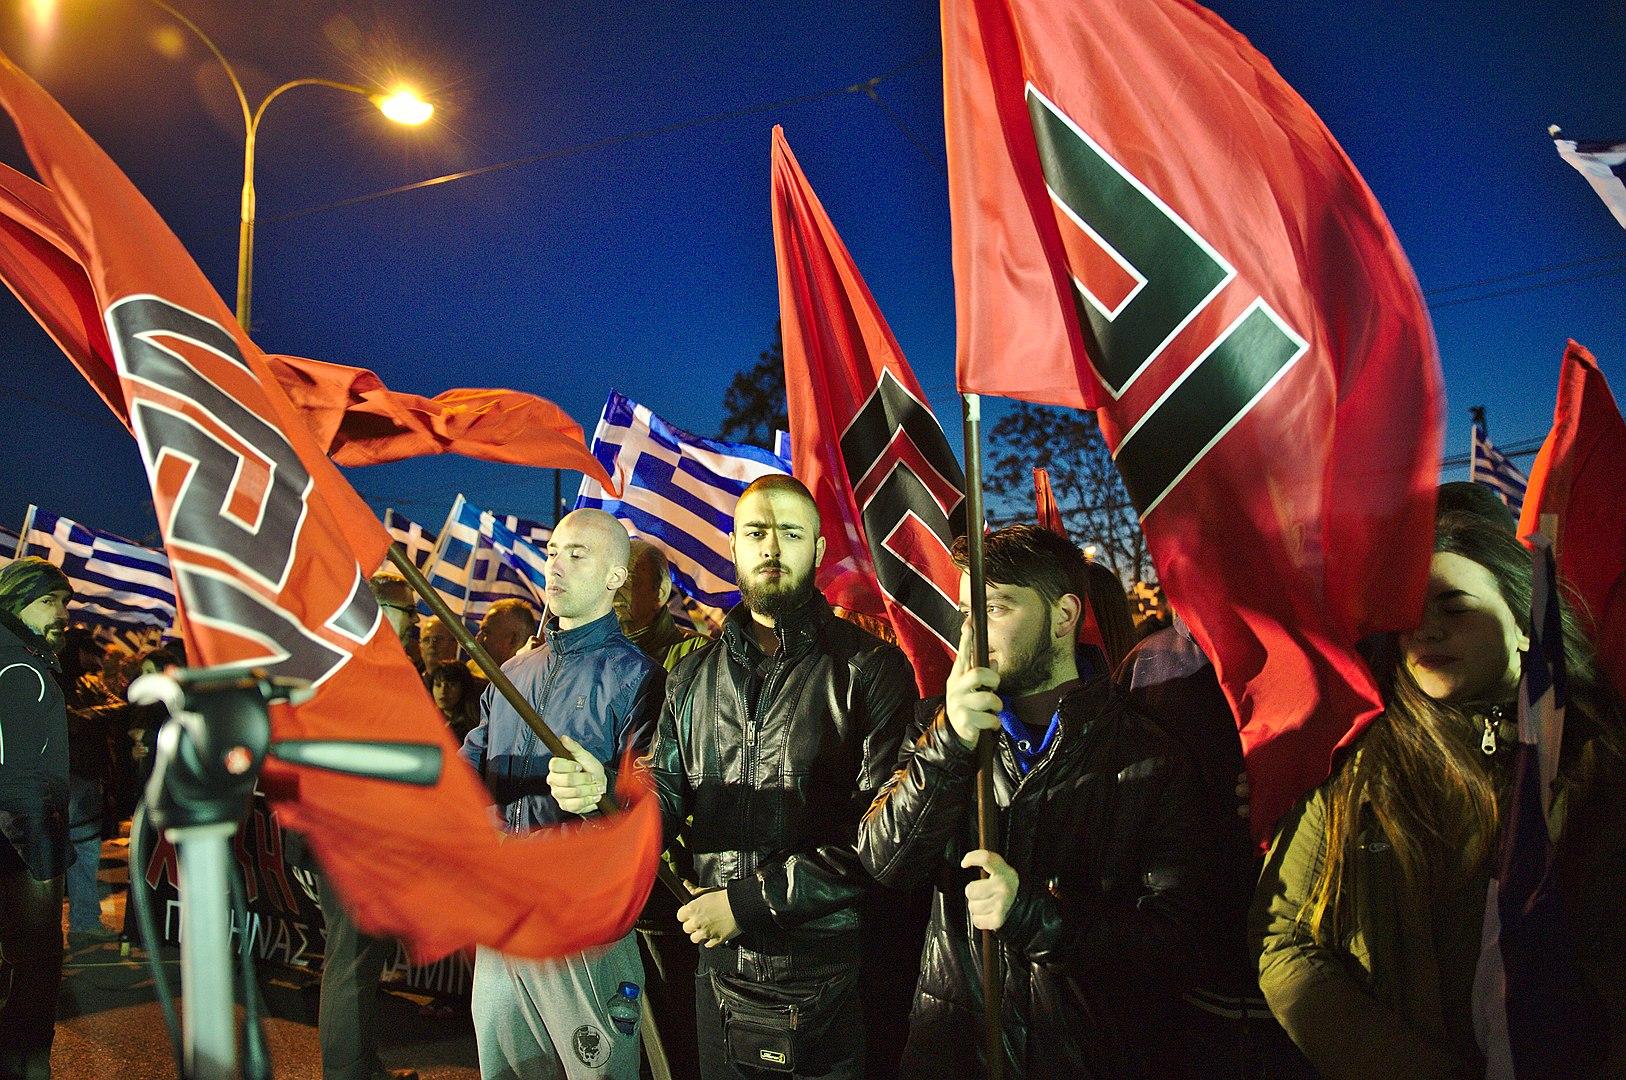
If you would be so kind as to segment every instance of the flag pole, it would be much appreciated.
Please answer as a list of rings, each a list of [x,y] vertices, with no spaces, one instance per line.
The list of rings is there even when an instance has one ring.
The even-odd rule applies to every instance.
[[[28,537],[31,531],[36,514],[37,508],[34,504],[29,504],[20,530],[18,543],[13,558],[20,559],[25,556],[28,544]]]
[[[412,561],[401,542],[392,542],[388,551],[389,559],[414,590],[449,630],[479,667],[490,682],[554,756],[570,759],[573,755],[529,702],[503,673],[500,666],[469,632],[463,621],[451,612],[449,605]],[[662,860],[657,863],[657,878],[685,903],[694,898],[673,870]],[[608,816],[621,810],[607,791],[598,804],[599,813]]]
[[[980,394],[962,394],[964,443],[966,458],[966,531],[969,583],[969,618],[972,626],[974,661],[977,667],[988,666],[986,607],[986,584],[984,570],[984,515],[980,437]],[[1003,1080],[1004,1071],[1002,983],[997,942],[992,931],[981,931],[982,983],[985,1017],[985,1052],[987,1076],[992,1080]],[[992,772],[996,733],[984,731],[977,744],[976,809],[978,847],[995,852],[998,834]],[[985,867],[981,876],[991,876]]]

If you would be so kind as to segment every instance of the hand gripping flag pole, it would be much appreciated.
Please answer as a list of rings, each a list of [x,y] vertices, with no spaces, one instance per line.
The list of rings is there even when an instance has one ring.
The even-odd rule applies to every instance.
[[[987,667],[989,660],[986,613],[986,585],[984,569],[984,516],[980,438],[980,395],[971,393],[962,394],[966,474],[966,531],[969,585],[969,618],[972,624],[974,661],[977,667]],[[1004,1072],[1002,985],[998,946],[992,930],[981,930],[982,979],[986,1068],[989,1080],[1002,1080]],[[992,770],[997,731],[984,731],[979,738],[977,749],[976,807],[978,846],[986,851],[997,851],[997,827]],[[992,875],[985,866],[982,871],[984,879]]]
[[[444,599],[412,561],[404,546],[398,540],[389,546],[388,557],[414,590],[453,635],[503,697],[514,709],[553,755],[569,759],[574,757],[536,710],[503,673],[500,666],[470,633],[461,618],[454,614]],[[693,898],[688,888],[663,859],[657,865],[657,877],[680,901],[687,902]],[[621,809],[607,792],[598,803],[598,811],[608,817]]]

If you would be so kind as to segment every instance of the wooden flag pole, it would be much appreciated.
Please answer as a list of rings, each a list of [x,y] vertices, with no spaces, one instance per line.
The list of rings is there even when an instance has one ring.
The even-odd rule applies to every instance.
[[[986,609],[986,584],[984,570],[984,514],[980,440],[980,395],[962,394],[964,439],[966,459],[966,531],[970,596],[969,611],[973,634],[974,663],[980,668],[988,665]],[[982,984],[985,1018],[985,1056],[989,1080],[1003,1080],[1004,1071],[1002,982],[998,944],[992,931],[983,930],[980,936],[982,963]],[[976,814],[979,848],[996,852],[998,833],[992,771],[997,732],[984,731],[977,745]],[[986,868],[981,872],[984,878],[991,876]]]
[[[573,755],[527,700],[504,674],[500,666],[470,633],[462,620],[450,608],[411,559],[401,542],[392,542],[388,552],[389,559],[485,674],[491,683],[553,755],[570,759]],[[663,858],[657,865],[657,878],[681,901],[686,903],[694,897]],[[600,800],[597,810],[607,816],[619,812],[619,805],[606,793]]]

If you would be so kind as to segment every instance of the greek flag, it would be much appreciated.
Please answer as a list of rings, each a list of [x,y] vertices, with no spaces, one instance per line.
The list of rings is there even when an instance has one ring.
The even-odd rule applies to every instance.
[[[1626,142],[1582,142],[1559,138],[1559,128],[1553,127],[1548,130],[1554,136],[1555,146],[1560,156],[1584,176],[1603,201],[1619,224],[1626,228],[1626,181]]]
[[[765,474],[790,472],[791,463],[762,448],[701,438],[676,427],[621,394],[612,391],[594,434],[591,450],[622,489],[619,498],[585,476],[575,506],[600,508],[619,518],[632,534],[660,547],[669,559],[674,583],[683,594],[709,607],[726,609],[739,600],[729,539],[737,498],[752,481]]]
[[[495,602],[510,597],[522,599],[540,614],[544,604],[546,554],[527,536],[546,527],[517,518],[499,516],[481,510],[459,495],[455,501],[438,538],[436,551],[425,573],[431,584],[473,628]],[[508,527],[511,520],[518,528]]]
[[[42,557],[61,568],[73,585],[74,595],[69,605],[70,617],[76,621],[105,624],[171,627],[176,617],[175,591],[168,558],[163,552],[135,544],[113,534],[95,530],[54,513],[30,505],[25,523],[26,547],[22,554]]]
[[[18,533],[0,525],[0,568],[13,561],[20,542],[20,537]]]
[[[390,508],[385,510],[384,525],[393,540],[402,544],[413,564],[422,570],[434,555],[436,539],[434,533]]]
[[[1487,1080],[1566,1076],[1602,1076],[1607,1071],[1608,1021],[1600,1001],[1577,969],[1575,936],[1554,877],[1554,846],[1548,820],[1565,718],[1566,666],[1555,564],[1548,536],[1539,533],[1529,538],[1534,562],[1528,651],[1524,654],[1518,705],[1518,743],[1512,754],[1512,791],[1501,807],[1502,828],[1482,926],[1482,942],[1471,999],[1476,1037],[1485,1055]]]
[[[1527,478],[1505,455],[1495,448],[1479,425],[1473,425],[1469,480],[1491,487],[1509,508],[1515,520],[1519,518],[1527,486]]]

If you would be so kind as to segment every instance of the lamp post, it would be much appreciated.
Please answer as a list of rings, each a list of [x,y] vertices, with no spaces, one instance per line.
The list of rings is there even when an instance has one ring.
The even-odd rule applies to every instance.
[[[373,103],[385,117],[398,124],[416,126],[425,123],[433,115],[433,106],[409,89],[398,88],[388,93],[380,93],[361,86],[320,78],[301,78],[288,81],[269,92],[256,108],[251,108],[248,97],[233,66],[212,39],[191,19],[165,0],[148,1],[190,30],[212,53],[225,71],[240,105],[245,127],[244,165],[240,220],[236,307],[236,320],[245,331],[250,327],[255,213],[254,171],[256,139],[259,125],[270,103],[288,90],[303,86],[322,86],[360,95]]]

